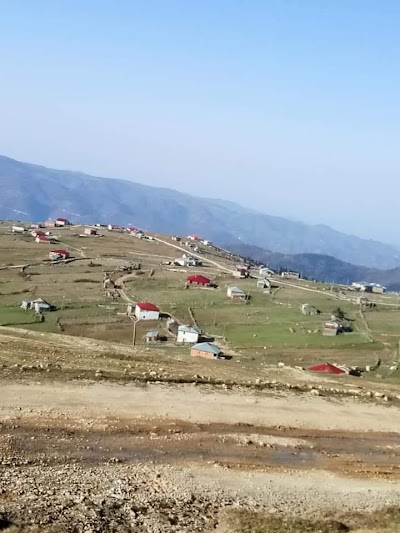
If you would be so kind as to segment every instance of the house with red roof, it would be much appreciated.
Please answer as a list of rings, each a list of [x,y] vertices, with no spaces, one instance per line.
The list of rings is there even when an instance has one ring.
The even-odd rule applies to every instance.
[[[67,250],[59,249],[55,250],[51,250],[49,253],[49,259],[54,261],[55,260],[64,259],[68,259],[70,254],[69,253]]]
[[[347,369],[345,367],[330,363],[325,363],[317,364],[310,367],[309,370],[313,372],[327,373],[337,375],[348,373]]]
[[[45,232],[39,229],[33,229],[31,233],[32,236],[34,237],[45,236]]]
[[[160,311],[158,307],[148,302],[141,302],[136,304],[135,311],[135,315],[138,320],[159,320]]]
[[[63,227],[71,224],[69,220],[65,218],[60,217],[56,219],[54,225],[57,227]]]
[[[211,284],[211,280],[206,277],[202,275],[189,275],[188,277],[187,275],[187,280],[189,283],[190,284],[194,283],[198,285],[208,286]]]
[[[49,244],[52,242],[51,238],[45,235],[37,235],[35,241],[37,242],[35,243]]]

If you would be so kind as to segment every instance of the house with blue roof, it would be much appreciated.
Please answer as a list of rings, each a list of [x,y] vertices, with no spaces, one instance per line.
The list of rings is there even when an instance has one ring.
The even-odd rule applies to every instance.
[[[202,343],[198,343],[194,345],[191,349],[191,355],[194,356],[201,357],[209,359],[218,359],[222,353],[222,351],[219,347],[214,344],[207,342]]]

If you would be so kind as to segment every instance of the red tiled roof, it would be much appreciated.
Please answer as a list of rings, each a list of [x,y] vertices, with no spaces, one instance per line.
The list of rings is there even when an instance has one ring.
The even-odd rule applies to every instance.
[[[141,302],[136,304],[141,310],[150,311],[159,311],[159,308],[153,304],[146,302]]]
[[[51,250],[50,254],[51,253],[55,253],[61,255],[69,255],[69,252],[65,250],[59,249],[55,250]]]
[[[68,222],[68,219],[60,217],[55,220],[58,221],[66,223]]]
[[[334,374],[341,374],[345,373],[345,370],[333,364],[329,363],[321,363],[323,364],[318,364],[313,366],[309,368],[310,371],[315,372],[320,372]]]
[[[187,281],[196,283],[205,284],[207,285],[210,284],[210,279],[206,278],[205,276],[199,275],[190,275],[188,276],[187,277]]]

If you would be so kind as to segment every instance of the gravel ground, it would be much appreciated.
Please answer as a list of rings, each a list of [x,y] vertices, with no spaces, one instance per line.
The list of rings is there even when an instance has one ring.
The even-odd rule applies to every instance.
[[[238,508],[286,514],[304,515],[323,509],[342,511],[357,511],[377,509],[399,503],[400,485],[378,481],[365,481],[347,480],[321,473],[310,473],[306,477],[291,473],[240,473],[216,466],[185,468],[167,466],[143,465],[127,466],[118,465],[101,465],[91,468],[72,465],[57,467],[10,467],[0,471],[0,522],[14,524],[17,528],[42,527],[43,531],[88,533],[93,532],[122,532],[153,533],[174,532],[187,533],[212,531],[219,527],[222,514]]]

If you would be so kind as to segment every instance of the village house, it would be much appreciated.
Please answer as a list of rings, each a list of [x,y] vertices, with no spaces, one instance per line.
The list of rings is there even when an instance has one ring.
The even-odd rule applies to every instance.
[[[345,367],[330,363],[320,363],[322,364],[317,364],[310,367],[308,371],[314,372],[327,373],[337,375],[343,374],[347,373]]]
[[[135,309],[135,315],[138,320],[159,320],[160,311],[158,307],[153,304],[146,302],[141,302],[136,304]]]
[[[259,271],[259,275],[262,276],[270,276],[274,275],[274,271],[267,267],[263,266],[264,267],[260,267]]]
[[[49,259],[53,261],[56,261],[60,259],[68,259],[70,255],[68,251],[61,249],[57,249],[59,250],[51,250],[49,253]]]
[[[205,286],[210,286],[211,282],[211,280],[206,277],[202,275],[190,275],[188,276],[187,277],[187,282],[190,284],[195,284]]]
[[[281,273],[281,277],[288,279],[300,279],[300,273],[293,271],[285,271]]]
[[[53,220],[48,220],[44,222],[44,227],[49,228],[54,228],[55,226],[55,221]]]
[[[182,325],[178,327],[177,335],[177,339],[176,339],[178,343],[187,343],[191,344],[198,343],[200,336],[202,332],[197,326]]]
[[[12,225],[12,233],[17,234],[21,234],[25,233],[25,228],[21,226]]]
[[[201,237],[200,237],[197,235],[190,235],[187,237],[190,241],[194,241],[198,242],[202,241]]]
[[[212,241],[206,239],[201,241],[203,245],[207,246],[211,246],[212,245]]]
[[[270,289],[271,287],[271,281],[265,278],[263,279],[258,279],[257,282],[257,287],[260,288],[264,289],[266,288]]]
[[[31,232],[31,236],[35,237],[44,236],[45,236],[45,232],[43,230],[39,229],[33,229]]]
[[[33,310],[37,313],[40,313],[46,311],[50,311],[53,307],[41,298],[37,298],[39,299],[31,300],[23,300],[20,307],[25,310]]]
[[[89,227],[85,227],[84,231],[84,235],[89,236],[96,236],[98,234],[97,229]]]
[[[194,356],[201,357],[209,359],[218,359],[222,353],[221,349],[217,346],[211,343],[205,342],[203,343],[199,343],[194,345],[191,349],[191,355]]]
[[[229,286],[227,289],[227,296],[231,299],[245,299],[246,295],[244,291],[238,287],[234,286]]]
[[[184,255],[182,258],[175,259],[174,263],[177,265],[184,267],[190,267],[201,266],[201,262],[194,258],[189,256]]]
[[[62,227],[66,226],[71,225],[71,223],[68,219],[60,217],[55,220],[55,226],[58,227]]]
[[[372,293],[383,294],[386,290],[386,288],[378,284],[372,284]]]
[[[171,237],[171,240],[178,242],[182,241],[181,240],[181,238],[182,237],[178,236],[175,235]]]
[[[53,239],[51,237],[44,235],[37,235],[35,239],[36,243],[49,244],[53,243]]]
[[[153,331],[148,331],[145,336],[146,342],[147,343],[154,343],[160,340],[159,331],[157,330]]]
[[[110,231],[120,231],[121,229],[122,228],[118,225],[112,224],[108,224],[107,229]]]

